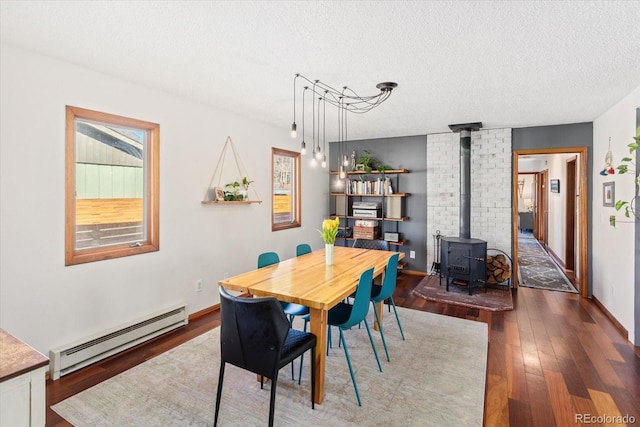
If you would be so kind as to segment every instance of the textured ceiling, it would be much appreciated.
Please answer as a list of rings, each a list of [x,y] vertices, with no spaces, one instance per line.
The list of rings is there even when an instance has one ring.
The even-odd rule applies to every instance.
[[[447,124],[482,121],[485,128],[534,126],[592,121],[640,85],[640,7],[637,1],[435,2],[380,1],[372,2],[313,2],[99,1],[4,1],[0,1],[0,35],[2,42],[41,53],[282,127],[287,135],[293,118],[293,77],[296,72],[336,87],[348,86],[361,94],[376,94],[375,84],[391,80],[400,84],[386,103],[367,114],[349,117],[349,139],[413,135],[449,131]],[[327,140],[336,140],[336,130],[327,128]]]

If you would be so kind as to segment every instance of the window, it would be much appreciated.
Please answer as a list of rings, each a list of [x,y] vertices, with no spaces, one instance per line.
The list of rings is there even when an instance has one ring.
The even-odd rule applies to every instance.
[[[159,250],[159,125],[134,119],[74,107],[66,106],[66,165],[65,266],[132,255]]]
[[[300,154],[296,152],[272,148],[272,231],[297,227],[301,227],[300,208]]]

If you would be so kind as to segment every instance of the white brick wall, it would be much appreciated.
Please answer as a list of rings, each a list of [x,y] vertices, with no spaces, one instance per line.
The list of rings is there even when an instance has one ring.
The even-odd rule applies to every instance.
[[[511,256],[512,239],[511,234],[511,187],[512,173],[511,160],[512,148],[510,128],[482,130],[471,133],[471,237],[486,240],[488,247],[502,250]],[[428,238],[427,257],[427,267],[429,271],[434,260],[433,235],[438,229],[443,236],[459,236],[460,179],[460,164],[459,133],[427,134],[427,234]]]

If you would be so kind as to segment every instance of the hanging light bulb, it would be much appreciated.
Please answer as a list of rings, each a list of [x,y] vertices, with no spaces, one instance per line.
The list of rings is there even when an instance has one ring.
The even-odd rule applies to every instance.
[[[343,165],[340,165],[339,170],[339,175],[340,179],[344,179],[346,176],[345,170]]]
[[[321,161],[322,159],[322,152],[320,146],[320,103],[322,100],[321,96],[318,99],[318,116],[317,121],[318,125],[317,142],[317,146],[315,152],[315,156],[316,160]]]
[[[322,168],[326,168],[327,164],[326,159],[326,95],[327,91],[325,91],[325,96],[323,99],[323,152],[323,156],[321,166]]]
[[[341,164],[345,167],[349,165],[349,160],[347,155],[345,154],[343,158],[343,163]]]
[[[305,113],[304,115],[305,109],[305,93],[309,86],[305,86],[303,91],[303,95],[302,116],[302,136],[301,149],[300,151],[301,155],[306,155],[306,144],[304,139],[305,137]],[[295,94],[294,97],[295,99]]]
[[[292,138],[296,138],[297,134],[297,126],[295,120],[295,95],[296,89],[295,91],[296,85],[296,80],[299,76],[299,73],[295,75],[293,88],[294,96],[294,108],[293,112],[294,112],[293,122],[291,128],[291,136]]]

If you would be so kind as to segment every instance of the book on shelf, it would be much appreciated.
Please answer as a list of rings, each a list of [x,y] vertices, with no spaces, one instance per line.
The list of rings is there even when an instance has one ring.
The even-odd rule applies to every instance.
[[[380,177],[374,181],[372,180],[365,181],[361,180],[349,180],[345,186],[346,194],[359,195],[384,195],[393,194],[393,190],[390,178],[386,177],[383,181]]]

